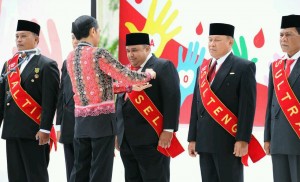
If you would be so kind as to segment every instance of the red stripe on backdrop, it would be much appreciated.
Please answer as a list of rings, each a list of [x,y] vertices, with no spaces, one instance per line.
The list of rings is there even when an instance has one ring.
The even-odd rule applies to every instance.
[[[2,0],[0,0],[0,16],[1,14],[2,2]]]
[[[268,93],[268,89],[267,86],[263,85],[259,83],[257,83],[257,93],[256,104],[256,108],[254,120],[254,126],[264,126],[265,122],[265,116],[267,104]]]
[[[119,17],[120,15],[119,22],[119,59],[122,64],[127,64],[129,63],[126,55],[125,42],[126,44],[126,34],[130,33],[128,29],[124,26],[127,21],[134,22],[135,26],[140,30],[142,29],[145,23],[145,18],[140,15],[131,5],[129,5],[127,1],[120,1],[120,10]]]

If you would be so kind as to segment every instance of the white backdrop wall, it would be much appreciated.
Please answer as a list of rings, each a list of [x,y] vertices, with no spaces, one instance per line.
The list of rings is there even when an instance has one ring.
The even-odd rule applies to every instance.
[[[180,26],[180,32],[170,38],[169,43],[163,46],[161,54],[157,51],[163,37],[159,32],[162,27],[150,26],[152,39],[154,43],[153,52],[159,56],[166,57],[170,56],[179,70],[187,71],[196,69],[196,64],[192,64],[188,67],[179,67],[179,61],[178,50],[181,45],[186,53],[190,42],[198,42],[201,48],[205,49],[204,58],[210,58],[206,49],[209,23],[216,22],[230,23],[236,26],[235,36],[239,50],[242,50],[239,39],[242,35],[245,40],[249,59],[257,58],[257,83],[266,90],[268,75],[268,67],[273,58],[282,55],[279,45],[279,31],[281,16],[300,13],[300,0],[248,0],[229,0],[225,1],[217,0],[128,0],[120,0],[121,8],[121,15],[120,24],[118,18],[112,18],[110,12],[106,11],[108,1],[102,0],[101,7],[97,7],[101,14],[100,25],[110,24],[112,28],[111,36],[116,35],[116,24],[120,25],[120,58],[123,62],[127,62],[124,56],[124,43],[125,33],[131,32],[124,24],[131,21],[140,31],[144,28],[150,14],[152,14],[156,20],[167,2],[171,2],[170,9],[164,13],[164,21],[175,11],[179,12],[166,31],[168,32]],[[15,50],[15,31],[18,19],[34,20],[41,25],[41,40],[39,47],[43,54],[56,60],[61,68],[62,62],[72,48],[70,34],[72,21],[79,16],[85,14],[90,15],[90,1],[84,0],[25,0],[0,0],[0,67],[10,58]],[[171,182],[187,181],[192,182],[201,182],[198,159],[190,158],[186,152],[177,158],[172,160],[171,167]],[[256,164],[251,164],[245,171],[245,182],[259,181],[272,182],[271,160],[268,156]],[[181,113],[188,113],[181,116],[181,123],[178,136],[183,145],[187,148],[188,119],[190,101],[190,91],[193,86],[192,82],[186,83],[181,79],[182,93],[182,108]],[[49,166],[50,182],[65,182],[65,167],[62,147],[60,144],[58,152],[52,152]],[[5,141],[0,139],[0,182],[7,182]],[[124,181],[124,172],[119,153],[116,153],[113,177],[114,182]],[[255,127],[253,132],[261,143],[263,139],[263,127]],[[255,39],[258,34],[262,29],[264,41]],[[196,31],[200,22],[202,26],[202,33]],[[264,125],[261,118],[256,122],[257,126]],[[132,11],[122,12],[122,8],[128,8]],[[158,2],[154,8],[154,2]],[[264,112],[263,108],[260,112]],[[200,50],[198,56],[200,57]]]

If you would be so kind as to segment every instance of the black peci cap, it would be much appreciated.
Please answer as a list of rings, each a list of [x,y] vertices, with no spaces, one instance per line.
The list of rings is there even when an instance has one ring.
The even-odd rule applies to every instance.
[[[287,16],[282,16],[281,27],[283,29],[293,27],[300,27],[300,15],[289,15]]]
[[[209,35],[225,35],[233,37],[234,35],[234,31],[235,27],[233,25],[221,23],[211,23],[210,26]]]
[[[126,35],[126,46],[135,45],[142,45],[147,44],[145,45],[150,45],[149,36],[147,33],[131,33]]]
[[[17,29],[16,31],[29,31],[34,33],[38,35],[39,35],[40,31],[40,25],[37,24],[37,23],[25,20],[18,20]]]

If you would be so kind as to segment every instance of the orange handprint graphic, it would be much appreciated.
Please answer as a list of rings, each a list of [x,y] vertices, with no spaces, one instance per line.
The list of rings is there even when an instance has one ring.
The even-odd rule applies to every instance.
[[[168,0],[166,4],[164,6],[157,18],[157,19],[154,18],[155,12],[157,6],[158,0],[153,0],[149,10],[148,16],[144,27],[143,30],[138,30],[135,25],[131,22],[126,22],[125,25],[128,28],[129,32],[142,32],[149,33],[151,37],[152,50],[155,55],[159,57],[162,53],[166,44],[170,40],[175,36],[180,33],[182,27],[180,26],[177,27],[172,30],[167,32],[170,26],[178,15],[178,10],[173,11],[169,17],[166,17],[169,11],[172,4],[171,0]]]

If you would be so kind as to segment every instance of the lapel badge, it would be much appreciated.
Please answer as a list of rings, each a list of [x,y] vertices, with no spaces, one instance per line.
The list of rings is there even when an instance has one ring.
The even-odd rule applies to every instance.
[[[38,74],[40,70],[39,68],[35,68],[34,70],[35,74],[34,76],[37,80],[39,78],[39,74]]]

